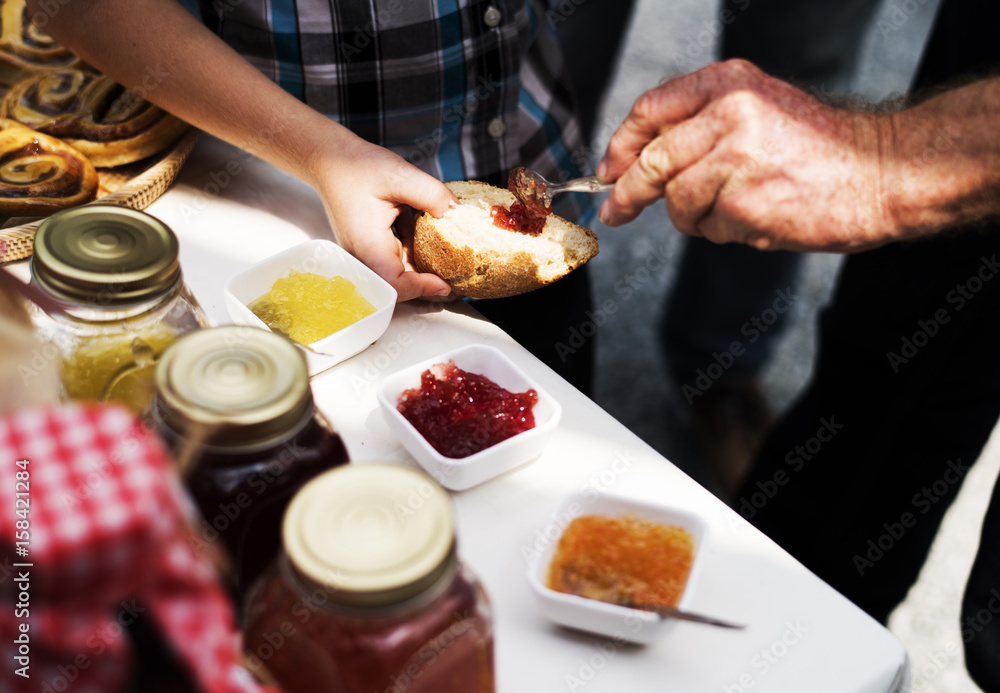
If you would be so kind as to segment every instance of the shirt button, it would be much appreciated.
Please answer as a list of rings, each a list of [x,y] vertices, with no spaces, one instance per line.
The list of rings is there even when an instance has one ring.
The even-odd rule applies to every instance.
[[[494,6],[490,5],[486,10],[484,14],[484,21],[490,28],[498,26],[500,24],[502,17],[501,11]]]
[[[505,134],[507,127],[505,121],[500,117],[496,117],[489,121],[487,128],[488,135],[497,140]]]

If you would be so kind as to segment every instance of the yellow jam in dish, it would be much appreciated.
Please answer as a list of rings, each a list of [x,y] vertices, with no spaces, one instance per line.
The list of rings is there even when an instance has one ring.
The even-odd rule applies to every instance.
[[[314,274],[292,271],[290,275],[276,281],[269,292],[249,305],[250,310],[273,330],[287,336],[301,344],[307,345],[324,338],[374,313],[375,309],[358,291],[350,281],[341,277],[325,277]]]
[[[677,606],[685,588],[691,570],[694,553],[694,538],[687,530],[642,519],[632,515],[617,517],[592,515],[575,518],[560,537],[549,571],[547,586],[556,591],[624,606],[643,605]]]

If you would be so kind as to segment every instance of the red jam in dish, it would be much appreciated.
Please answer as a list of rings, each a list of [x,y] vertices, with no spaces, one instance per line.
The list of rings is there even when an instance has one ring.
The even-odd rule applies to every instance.
[[[493,205],[490,211],[494,225],[500,228],[516,231],[532,235],[539,235],[546,224],[546,217],[533,214],[523,203],[516,201],[508,209],[501,205]]]
[[[397,404],[397,409],[424,437],[441,454],[450,458],[464,458],[535,426],[533,407],[538,401],[537,391],[530,389],[522,393],[511,393],[484,376],[459,369],[452,360],[424,371],[421,376],[421,387],[404,391]]]

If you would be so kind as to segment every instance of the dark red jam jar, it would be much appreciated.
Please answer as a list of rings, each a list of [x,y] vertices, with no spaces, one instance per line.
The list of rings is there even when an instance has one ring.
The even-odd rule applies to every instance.
[[[176,458],[187,487],[200,513],[191,541],[197,550],[214,550],[220,543],[229,561],[230,587],[238,605],[247,587],[277,555],[281,545],[281,522],[286,508],[295,492],[316,475],[349,461],[343,441],[314,406],[304,355],[290,340],[266,330],[231,326],[199,330],[181,338],[165,351],[157,366],[153,413],[155,423]]]
[[[324,474],[305,485],[289,506],[283,525],[284,551],[249,591],[244,612],[245,665],[262,680],[289,693],[379,693],[404,690],[408,693],[487,693],[495,691],[492,622],[487,596],[478,581],[458,559],[450,497],[425,474],[405,467],[369,463],[348,465]]]

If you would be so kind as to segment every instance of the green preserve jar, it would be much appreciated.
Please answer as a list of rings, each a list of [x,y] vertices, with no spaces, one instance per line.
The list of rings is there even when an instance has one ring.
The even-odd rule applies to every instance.
[[[33,283],[62,306],[62,312],[46,314],[36,310],[33,315],[37,330],[58,362],[63,398],[71,400],[117,401],[139,413],[146,409],[152,397],[155,362],[163,351],[179,336],[208,324],[206,316],[183,282],[178,256],[178,241],[171,229],[148,213],[110,205],[88,205],[55,213],[40,224],[34,239],[34,252],[30,264]]]

